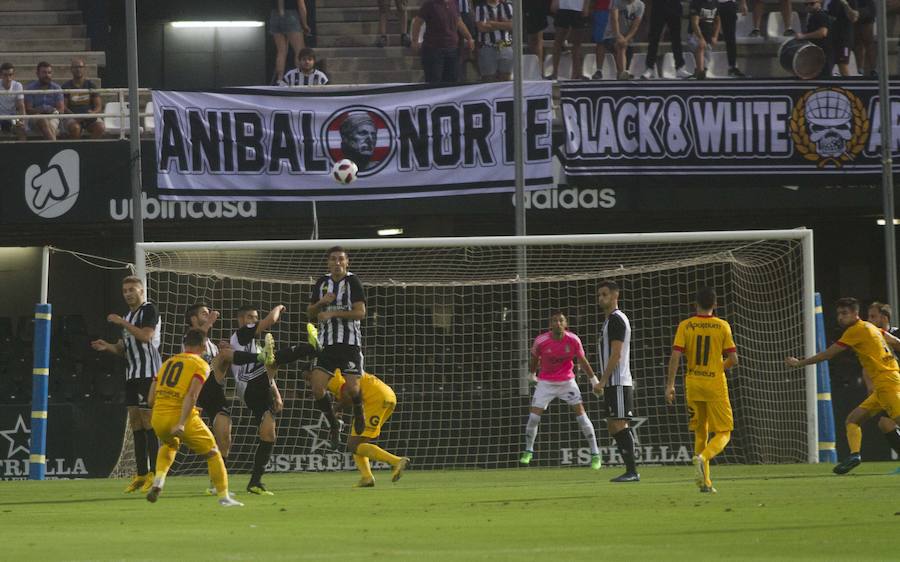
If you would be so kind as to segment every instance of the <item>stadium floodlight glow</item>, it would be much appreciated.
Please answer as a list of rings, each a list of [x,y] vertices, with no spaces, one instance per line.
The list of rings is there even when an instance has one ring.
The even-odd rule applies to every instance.
[[[394,236],[403,234],[404,231],[403,228],[397,227],[387,228],[377,230],[377,234],[380,236]]]
[[[880,226],[885,226],[887,221],[883,218],[881,218],[876,220],[876,224]],[[894,218],[893,220],[893,224],[896,225],[900,225],[900,219]]]
[[[174,21],[169,24],[175,28],[253,28],[263,26],[265,22],[257,21]]]

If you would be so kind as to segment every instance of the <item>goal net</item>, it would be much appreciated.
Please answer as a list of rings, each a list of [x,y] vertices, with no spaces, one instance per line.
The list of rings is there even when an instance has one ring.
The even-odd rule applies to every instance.
[[[810,412],[806,375],[782,367],[785,355],[808,353],[810,341],[804,331],[812,319],[810,231],[751,231],[747,232],[483,238],[144,244],[150,296],[163,314],[163,357],[179,352],[184,309],[200,300],[223,313],[212,333],[214,340],[226,340],[236,327],[235,312],[244,303],[259,307],[261,316],[280,303],[287,311],[271,332],[281,345],[302,341],[311,284],[325,272],[325,249],[338,243],[348,249],[351,271],[358,275],[366,289],[368,314],[363,323],[365,369],[383,379],[397,394],[398,406],[379,440],[386,449],[414,458],[417,468],[514,467],[524,444],[523,430],[531,395],[525,381],[527,354],[534,337],[547,329],[551,311],[560,309],[568,315],[570,330],[582,338],[589,362],[596,365],[598,332],[603,320],[595,297],[598,280],[613,279],[621,286],[620,306],[632,323],[631,359],[635,382],[636,429],[642,463],[687,463],[693,454],[681,377],[677,385],[677,406],[664,404],[666,366],[678,322],[693,313],[692,300],[698,287],[712,285],[720,295],[718,313],[732,324],[741,364],[728,375],[736,429],[720,462],[761,463],[805,462],[814,458],[815,414]],[[351,469],[351,455],[327,448],[327,429],[300,375],[303,363],[282,368],[277,378],[286,406],[277,418],[278,438],[269,469],[276,472]],[[543,416],[533,462],[543,466],[588,464],[589,452],[569,407],[556,401]],[[233,473],[250,471],[257,439],[253,418],[237,397],[232,399],[233,447],[226,464]],[[601,405],[579,375],[588,414],[597,428],[604,464],[622,462],[601,418]],[[203,473],[205,461],[181,451],[173,469],[178,473]],[[119,468],[127,468],[132,448],[126,445]],[[225,391],[232,398],[235,386],[230,379]]]

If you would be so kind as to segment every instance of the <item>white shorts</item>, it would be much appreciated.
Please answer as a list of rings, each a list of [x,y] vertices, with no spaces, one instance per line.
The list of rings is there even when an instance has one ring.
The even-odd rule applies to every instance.
[[[531,406],[537,408],[546,409],[550,403],[554,398],[558,398],[564,401],[571,406],[582,403],[582,394],[574,378],[569,380],[560,382],[552,382],[539,380],[536,386]]]

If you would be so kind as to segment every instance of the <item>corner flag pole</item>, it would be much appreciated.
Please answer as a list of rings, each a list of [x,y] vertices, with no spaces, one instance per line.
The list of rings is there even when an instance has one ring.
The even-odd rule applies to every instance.
[[[41,302],[35,306],[33,351],[31,431],[29,461],[29,480],[44,480],[46,469],[46,442],[48,411],[51,310],[51,306],[48,302],[49,258],[50,248],[46,246],[42,250]]]

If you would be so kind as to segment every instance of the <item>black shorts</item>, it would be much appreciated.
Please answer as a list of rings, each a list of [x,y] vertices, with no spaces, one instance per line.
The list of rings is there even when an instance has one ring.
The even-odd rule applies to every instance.
[[[857,0],[857,9],[859,12],[859,18],[856,23],[856,25],[863,25],[875,22],[876,9],[874,0]]]
[[[261,423],[265,412],[270,412],[274,419],[275,414],[274,409],[274,400],[268,376],[258,376],[247,383],[244,395],[244,403],[251,412],[257,424]]]
[[[128,379],[125,384],[125,388],[126,406],[136,406],[143,409],[150,409],[148,402],[149,392],[152,381],[150,378]]]
[[[631,419],[633,416],[633,386],[607,386],[604,390],[604,404],[606,412],[604,416],[608,419]]]
[[[554,27],[562,29],[582,29],[584,26],[584,18],[581,11],[561,9],[556,12],[554,20]]]
[[[835,23],[829,31],[829,38],[831,42],[834,63],[839,64],[848,64],[850,55],[853,44],[853,30],[851,24],[839,21]]]
[[[210,374],[198,397],[197,406],[203,410],[203,415],[207,417],[211,423],[219,413],[230,417],[230,411],[226,404],[226,399],[223,385],[219,384],[214,375]]]
[[[549,8],[548,3],[543,0],[533,1],[524,2],[523,22],[526,34],[533,34],[542,32],[547,26],[547,18],[549,14]]]
[[[363,375],[363,356],[360,347],[344,344],[333,344],[324,348],[319,354],[314,363],[314,368],[328,372],[331,376],[339,368],[343,374],[359,375]]]

